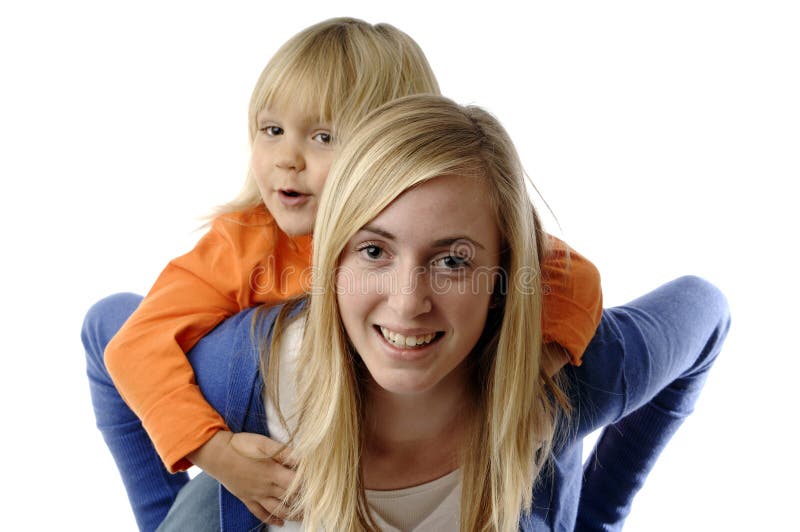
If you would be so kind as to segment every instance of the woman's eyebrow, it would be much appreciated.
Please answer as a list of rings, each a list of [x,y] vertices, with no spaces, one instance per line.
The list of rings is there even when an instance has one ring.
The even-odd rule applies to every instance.
[[[431,247],[448,247],[457,242],[462,241],[466,241],[481,249],[486,249],[483,245],[469,237],[464,235],[460,235],[458,236],[448,237],[435,240],[437,241],[432,242]],[[389,240],[395,241],[398,239],[392,233],[374,225],[366,225],[361,230],[377,234]]]
[[[390,232],[373,225],[366,225],[360,230],[371,232],[383,237],[389,240],[396,240],[396,237]]]
[[[485,249],[485,247],[478,242],[466,236],[457,236],[453,237],[450,237],[437,240],[433,242],[432,247],[448,247],[459,241],[464,241],[468,242],[481,249]]]

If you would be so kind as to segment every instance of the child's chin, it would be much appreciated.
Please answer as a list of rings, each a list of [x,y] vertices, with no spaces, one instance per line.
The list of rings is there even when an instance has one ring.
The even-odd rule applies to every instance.
[[[285,234],[292,237],[308,235],[312,233],[313,229],[313,223],[309,223],[304,220],[281,219],[276,216],[276,220],[279,227]]]

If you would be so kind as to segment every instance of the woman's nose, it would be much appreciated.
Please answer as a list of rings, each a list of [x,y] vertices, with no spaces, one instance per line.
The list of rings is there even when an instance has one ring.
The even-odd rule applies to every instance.
[[[388,287],[388,305],[399,317],[409,319],[430,312],[432,308],[431,289],[426,269],[418,266],[407,268],[398,268],[393,274],[392,286]]]

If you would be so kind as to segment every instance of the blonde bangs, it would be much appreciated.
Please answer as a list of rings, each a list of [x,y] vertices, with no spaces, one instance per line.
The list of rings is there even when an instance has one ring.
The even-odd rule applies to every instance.
[[[252,143],[257,131],[257,115],[266,108],[283,109],[290,107],[301,110],[320,121],[331,124],[335,122],[337,117],[337,110],[341,108],[343,95],[347,94],[347,88],[352,85],[352,80],[347,79],[347,73],[337,68],[341,61],[333,49],[339,45],[334,42],[324,46],[311,45],[291,53],[278,53],[265,70],[256,90],[253,94],[250,106],[250,138]]]

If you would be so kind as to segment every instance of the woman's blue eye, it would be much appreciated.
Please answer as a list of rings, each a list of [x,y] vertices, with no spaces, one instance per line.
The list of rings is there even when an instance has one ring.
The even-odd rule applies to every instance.
[[[469,266],[470,262],[468,258],[451,255],[439,259],[443,266],[449,269],[453,269],[453,270]]]
[[[358,250],[360,252],[368,258],[374,260],[380,258],[384,251],[378,246],[374,245],[368,245],[363,247]]]

